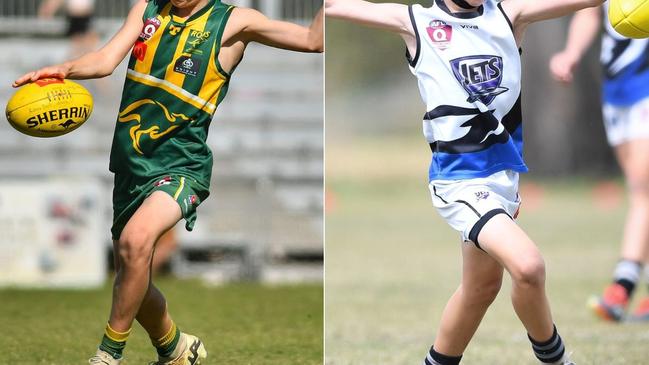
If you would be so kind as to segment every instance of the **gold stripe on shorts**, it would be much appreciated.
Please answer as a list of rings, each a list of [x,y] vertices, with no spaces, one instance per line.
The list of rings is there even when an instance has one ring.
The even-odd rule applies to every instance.
[[[174,200],[177,200],[184,187],[185,179],[184,177],[181,177],[180,184],[179,188],[177,190],[174,195]]]

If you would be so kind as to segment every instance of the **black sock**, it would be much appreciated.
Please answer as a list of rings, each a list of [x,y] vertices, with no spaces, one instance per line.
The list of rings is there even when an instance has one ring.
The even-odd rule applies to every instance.
[[[615,283],[621,286],[625,289],[627,296],[627,297],[631,297],[635,289],[636,285],[637,284],[633,282],[625,279],[619,279],[615,281]]]
[[[463,357],[458,355],[457,357],[444,355],[439,353],[435,351],[434,347],[431,347],[428,356],[424,360],[423,365],[458,365]]]
[[[565,352],[565,348],[562,340],[557,331],[556,326],[554,326],[553,334],[550,339],[541,342],[534,339],[528,334],[528,337],[532,344],[533,350],[535,355],[541,362],[546,363],[553,363],[559,361],[563,356]]]
[[[621,259],[616,266],[614,274],[614,283],[615,283],[623,287],[626,291],[627,297],[631,297],[633,293],[642,271],[643,265],[642,263],[629,260]]]

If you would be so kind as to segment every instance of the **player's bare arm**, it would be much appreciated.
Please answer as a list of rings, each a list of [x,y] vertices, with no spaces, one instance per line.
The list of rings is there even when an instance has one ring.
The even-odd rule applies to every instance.
[[[109,75],[113,72],[128,53],[137,39],[143,26],[142,18],[147,4],[145,0],[140,0],[131,10],[126,20],[120,29],[106,45],[97,51],[89,53],[77,59],[57,65],[49,66],[26,74],[17,79],[13,84],[13,87],[18,87],[30,82],[33,82],[39,79],[50,77],[74,79],[88,79],[105,77]]]
[[[303,26],[288,22],[270,19],[255,9],[245,8],[234,8],[225,29],[222,40],[222,48],[219,54],[219,62],[226,71],[232,71],[243,57],[245,49],[249,43],[254,42],[277,48],[301,52],[322,52],[324,48],[323,41],[323,9],[317,13],[309,27]]]
[[[289,22],[274,20],[268,18],[257,10],[246,8],[236,8],[234,12],[233,16],[242,20],[243,24],[240,34],[243,41],[248,42],[256,42],[273,47],[302,52],[323,52],[323,10],[321,9],[315,17],[310,27],[305,27]]]
[[[512,22],[516,39],[521,45],[525,30],[529,24],[540,21],[561,17],[585,8],[601,6],[606,0],[545,0],[541,1],[537,0],[505,0],[501,3],[503,8]]]
[[[407,5],[402,4],[392,3],[374,3],[362,0],[325,0],[325,12],[328,17],[350,21],[362,25],[378,28],[400,34],[404,40],[411,54],[416,54],[416,40],[415,31],[411,22]]]
[[[572,81],[573,77],[573,71],[587,50],[591,45],[595,39],[601,27],[601,16],[600,9],[596,7],[584,9],[576,13],[571,22],[565,49],[553,56],[550,62],[550,69],[553,77],[560,82],[568,83]]]

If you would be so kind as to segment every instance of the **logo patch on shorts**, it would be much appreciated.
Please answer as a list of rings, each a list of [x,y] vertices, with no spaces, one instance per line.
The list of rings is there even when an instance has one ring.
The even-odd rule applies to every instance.
[[[197,196],[195,195],[191,195],[188,197],[189,203],[189,204],[194,205],[198,200]]]
[[[185,207],[184,211],[186,212],[188,211],[190,207],[192,207],[197,204],[198,200],[198,197],[195,195],[190,195],[183,199],[184,209]]]
[[[154,187],[158,187],[170,184],[172,182],[172,178],[171,176],[167,176],[159,180],[154,183]]]

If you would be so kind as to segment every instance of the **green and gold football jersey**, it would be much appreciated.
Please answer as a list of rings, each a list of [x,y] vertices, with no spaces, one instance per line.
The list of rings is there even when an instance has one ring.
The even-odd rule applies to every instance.
[[[131,54],[112,146],[110,161],[110,170],[117,174],[128,174],[143,180],[167,174],[177,174],[189,177],[204,185],[209,187],[212,165],[212,154],[206,143],[208,129],[215,111],[227,92],[230,75],[222,69],[218,61],[222,35],[233,6],[224,4],[217,0],[212,0],[198,12],[186,19],[175,17],[169,0],[150,0],[143,16],[144,26]]]

